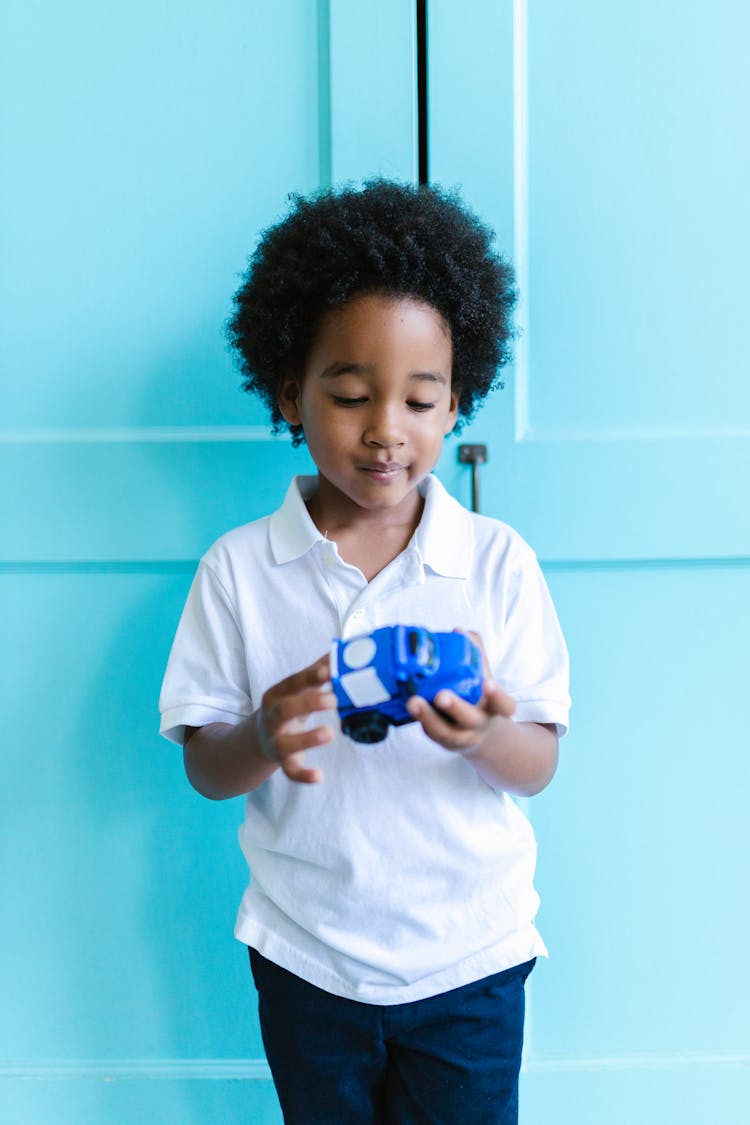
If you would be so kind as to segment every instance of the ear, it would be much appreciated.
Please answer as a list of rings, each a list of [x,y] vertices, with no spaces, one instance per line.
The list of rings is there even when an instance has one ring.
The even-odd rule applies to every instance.
[[[290,425],[301,425],[301,386],[299,382],[294,376],[289,375],[282,378],[278,394],[278,403],[281,414]]]
[[[450,397],[450,407],[444,430],[445,437],[452,432],[456,424],[458,416],[458,408],[461,394],[460,389],[452,389]]]

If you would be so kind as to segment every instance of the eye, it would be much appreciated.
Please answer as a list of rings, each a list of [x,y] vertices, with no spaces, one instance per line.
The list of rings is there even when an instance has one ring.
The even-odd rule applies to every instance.
[[[434,408],[436,404],[432,402],[410,401],[406,403],[410,409],[416,412],[425,412]]]
[[[345,407],[355,407],[361,405],[367,401],[366,397],[362,396],[356,397],[349,397],[338,395],[331,395],[332,398],[335,404]]]

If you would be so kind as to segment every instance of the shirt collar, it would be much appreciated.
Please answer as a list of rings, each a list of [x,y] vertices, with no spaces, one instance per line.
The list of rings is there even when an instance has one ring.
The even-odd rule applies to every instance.
[[[469,576],[473,547],[473,531],[471,514],[449,494],[443,485],[434,475],[429,475],[419,488],[425,499],[425,507],[414,540],[424,565],[444,577],[465,578]]]
[[[317,478],[313,476],[297,476],[291,481],[282,505],[270,518],[269,531],[270,546],[275,562],[281,564],[292,561],[308,552],[317,542],[326,542],[309,515],[305,502],[314,492],[317,486]]]
[[[419,487],[425,503],[423,514],[412,541],[418,552],[421,562],[435,572],[446,577],[465,578],[469,575],[472,550],[472,532],[471,515],[447,491],[435,476],[429,475]],[[276,563],[282,564],[301,557],[318,543],[325,543],[325,538],[316,527],[308,513],[305,501],[313,494],[317,486],[317,478],[313,476],[299,476],[292,480],[282,505],[270,518],[269,535],[271,550]]]

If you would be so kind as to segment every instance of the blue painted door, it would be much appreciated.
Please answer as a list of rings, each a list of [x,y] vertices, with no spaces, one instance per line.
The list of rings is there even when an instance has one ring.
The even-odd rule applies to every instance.
[[[220,532],[276,507],[290,475],[308,463],[287,441],[270,440],[264,413],[241,392],[221,335],[233,291],[259,231],[283,213],[286,195],[369,170],[411,178],[414,158],[413,15],[410,5],[220,0],[213,4],[9,3],[0,16],[2,370],[0,424],[2,685],[5,729],[0,908],[0,1120],[9,1125],[248,1121],[257,1125],[281,1120],[258,1033],[246,955],[232,937],[233,916],[247,876],[235,838],[242,804],[211,805],[189,790],[180,756],[158,737],[157,696],[171,639],[198,556]],[[353,103],[350,91],[367,52],[372,83]]]
[[[748,1121],[750,977],[744,951],[749,915],[748,739],[742,714],[748,693],[750,614],[750,347],[747,330],[750,301],[750,133],[747,126],[750,85],[745,57],[750,13],[741,0],[696,3],[580,0],[473,0],[458,11],[449,0],[430,0],[431,169],[434,179],[460,186],[513,252],[521,289],[521,337],[507,387],[480,415],[467,438],[489,444],[489,464],[482,472],[483,509],[518,526],[540,554],[571,649],[573,698],[572,729],[554,785],[527,805],[539,839],[540,926],[553,954],[533,975],[521,1115],[523,1125],[740,1124]],[[466,501],[469,486],[450,452],[444,459],[444,475]]]
[[[285,193],[378,171],[411,179],[417,171],[413,0],[294,0],[173,6],[9,3],[0,18],[3,175],[0,179],[2,598],[6,756],[0,939],[0,1119],[14,1125],[279,1120],[253,1013],[246,963],[230,932],[245,873],[234,840],[239,804],[210,805],[189,790],[177,755],[156,737],[156,698],[171,636],[198,555],[221,530],[270,510],[306,455],[268,437],[263,413],[241,394],[220,334],[232,291],[258,231],[282,212]],[[524,1125],[644,1121],[740,1125],[747,1100],[748,977],[741,950],[748,919],[747,750],[740,709],[747,693],[748,575],[747,219],[747,81],[741,47],[750,29],[741,0],[704,4],[525,0],[429,0],[431,177],[461,187],[516,259],[523,297],[516,367],[465,437],[489,444],[490,463],[482,472],[483,509],[516,525],[540,552],[573,654],[574,725],[555,785],[528,805],[540,842],[541,927],[553,954],[533,975],[522,1113]],[[450,443],[439,472],[464,501],[470,493]]]

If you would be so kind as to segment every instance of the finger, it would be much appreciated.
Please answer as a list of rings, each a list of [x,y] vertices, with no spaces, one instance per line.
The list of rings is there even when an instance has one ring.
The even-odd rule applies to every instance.
[[[485,680],[483,691],[482,703],[490,715],[499,715],[510,718],[516,710],[515,701],[495,682],[491,680]]]
[[[325,684],[330,678],[330,663],[329,654],[326,653],[316,661],[301,670],[290,675],[270,689],[266,696],[274,699],[301,691],[308,687],[313,687]]]
[[[297,726],[292,725],[277,732],[272,740],[277,762],[281,764],[291,755],[328,744],[334,738],[334,731],[328,726],[322,725],[309,729],[301,728]]]
[[[309,688],[299,692],[281,697],[273,701],[270,706],[266,706],[264,713],[264,720],[268,729],[277,730],[293,720],[303,718],[320,711],[335,710],[337,705],[336,696],[332,691],[315,688]]]
[[[423,729],[428,736],[447,749],[466,751],[477,744],[482,728],[467,729],[456,725],[443,716],[425,700],[419,697],[413,697],[407,703],[407,707],[411,715],[421,723]]]
[[[305,767],[305,751],[323,746],[332,740],[333,734],[330,728],[324,726],[308,731],[278,736],[275,742],[276,760],[287,777],[296,782],[315,783],[322,780],[324,776],[322,769]]]
[[[307,784],[315,784],[323,780],[324,775],[321,769],[305,767],[304,762],[305,760],[303,751],[286,757],[281,763],[281,767],[286,776],[292,781],[296,783]]]
[[[475,731],[484,729],[487,724],[487,712],[480,706],[471,704],[450,691],[442,689],[433,700],[434,709],[443,714],[449,721],[463,728]]]

